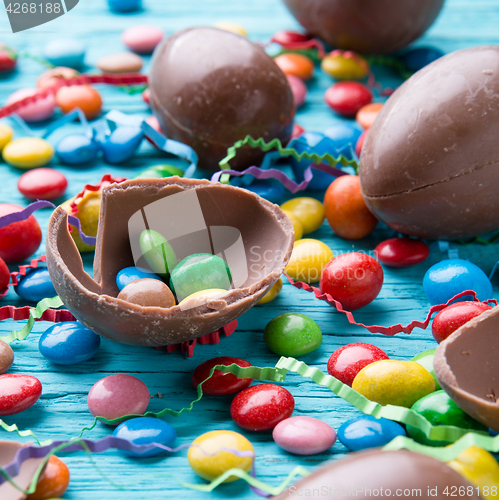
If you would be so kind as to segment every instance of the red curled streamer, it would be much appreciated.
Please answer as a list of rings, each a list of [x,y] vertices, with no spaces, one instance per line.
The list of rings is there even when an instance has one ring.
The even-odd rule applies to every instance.
[[[293,279],[284,273],[290,284],[295,287],[313,293],[317,299],[324,301],[333,306],[340,312],[346,315],[349,323],[362,327],[373,333],[380,333],[384,335],[393,336],[398,333],[403,333],[410,334],[414,328],[426,329],[433,314],[440,311],[452,303],[451,302],[466,295],[472,295],[474,301],[480,302],[477,298],[476,293],[471,290],[467,290],[460,293],[451,298],[445,304],[435,305],[430,308],[426,318],[423,322],[416,320],[411,321],[408,325],[404,326],[400,324],[394,325],[387,327],[374,325],[369,326],[356,322],[351,312],[344,310],[340,302],[334,299],[330,294],[324,293],[319,289],[302,282],[294,282]],[[497,306],[497,301],[494,299],[489,299],[483,303],[492,303]]]
[[[5,297],[8,291],[11,284],[15,286],[18,282],[17,276],[26,276],[27,272],[33,269],[36,269],[41,262],[46,262],[46,256],[44,255],[37,259],[34,259],[27,265],[20,266],[18,271],[10,273],[10,280],[12,282],[8,284],[4,290],[0,291],[0,299]]]
[[[11,319],[15,321],[20,321],[29,319],[30,315],[30,310],[35,308],[30,306],[19,307],[9,306],[0,307],[0,321],[7,319]],[[61,322],[76,321],[76,318],[67,310],[63,310],[47,309],[43,314],[40,319],[35,319],[35,321],[47,321],[55,323]]]

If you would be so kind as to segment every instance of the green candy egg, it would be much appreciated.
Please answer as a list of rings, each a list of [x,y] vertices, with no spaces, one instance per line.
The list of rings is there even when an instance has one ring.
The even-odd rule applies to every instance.
[[[191,255],[183,259],[173,270],[170,277],[170,287],[176,295],[179,302],[190,295],[203,290],[212,289],[222,289],[227,290],[230,288],[232,279],[229,266],[223,259],[217,256],[205,253],[201,253]]]
[[[271,320],[266,326],[264,332],[264,340],[268,348],[273,352],[281,356],[296,357],[303,356],[312,352],[319,348],[322,342],[322,333],[317,323],[307,316],[297,313],[285,313]]]
[[[141,172],[134,177],[135,179],[156,178],[164,178],[177,175],[175,176],[183,177],[184,171],[180,168],[173,165],[165,164],[160,164],[149,167],[145,170]]]
[[[166,239],[159,233],[153,230],[147,229],[141,232],[139,241],[142,254],[147,263],[153,272],[163,277],[168,277],[171,271],[177,265],[177,258],[173,249]]]
[[[457,405],[443,390],[439,390],[422,398],[413,405],[412,409],[426,418],[432,425],[450,425],[465,429],[469,429],[475,431],[487,431],[487,428],[475,420],[461,409]],[[431,446],[445,446],[451,443],[450,441],[430,441],[419,428],[407,425],[407,432],[414,440],[420,443]]]
[[[424,367],[432,376],[435,382],[435,391],[438,391],[442,389],[437,379],[434,371],[433,362],[436,350],[435,348],[430,350],[424,351],[416,355],[411,361],[415,361]]]

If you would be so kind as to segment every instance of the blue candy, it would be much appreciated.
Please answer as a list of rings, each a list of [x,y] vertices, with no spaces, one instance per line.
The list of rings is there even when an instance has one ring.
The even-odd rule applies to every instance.
[[[286,193],[284,186],[280,183],[276,181],[268,180],[256,180],[250,185],[244,188],[250,191],[273,203],[280,204],[284,197]]]
[[[466,290],[472,290],[476,292],[479,300],[484,301],[493,297],[493,290],[491,282],[485,273],[476,265],[468,261],[461,259],[448,259],[440,262],[429,268],[424,277],[423,282],[423,288],[431,305],[443,304],[457,294]],[[472,295],[468,295],[461,298],[456,301],[462,301],[473,300]]]
[[[48,270],[49,269],[43,268],[31,270],[24,276],[19,279],[19,283],[15,286],[15,290],[20,297],[25,300],[31,302],[38,302],[45,298],[50,298],[56,296],[57,294],[51,280]]]
[[[53,363],[61,365],[75,365],[87,361],[98,351],[101,341],[99,336],[80,323],[76,321],[74,322],[66,322],[54,325],[45,331],[41,336],[39,342],[39,349],[41,354],[47,359]]]
[[[357,451],[365,449],[383,446],[387,444],[397,436],[407,436],[404,428],[399,424],[393,421],[382,418],[377,419],[372,416],[366,415],[348,421],[342,424],[339,428],[337,434],[338,438],[342,444],[352,451]]]
[[[83,134],[71,134],[61,139],[55,149],[56,154],[61,162],[67,165],[79,165],[93,161],[97,156],[100,150],[100,144],[94,139]]]
[[[443,56],[444,52],[438,49],[434,48],[421,47],[409,50],[402,55],[401,58],[406,67],[409,71],[414,72],[418,71],[429,64]]]
[[[137,10],[141,7],[141,0],[108,0],[108,4],[111,10],[117,12],[129,12]]]
[[[132,282],[137,280],[146,278],[155,279],[162,281],[160,277],[155,274],[139,268],[131,266],[123,269],[117,274],[116,278],[116,282],[118,287],[120,291],[127,285]]]
[[[358,140],[363,131],[363,130],[357,123],[338,123],[324,130],[324,135],[330,138],[334,141],[336,147],[343,155],[349,159],[354,159],[353,153]]]
[[[124,125],[116,128],[106,140],[102,144],[104,160],[108,163],[113,164],[118,164],[131,158],[139,146],[144,136],[141,127]]]
[[[499,433],[491,429],[489,429],[489,433],[491,436],[495,436],[499,435]]]
[[[148,417],[138,417],[126,421],[120,424],[113,432],[113,436],[126,439],[137,445],[144,445],[154,443],[162,444],[167,447],[172,448],[177,437],[174,428],[168,423],[160,419]],[[124,450],[119,450],[124,454],[134,457],[150,457],[158,455],[166,451],[156,447],[154,449],[140,453]]]
[[[44,48],[44,57],[52,64],[55,66],[71,67],[69,68],[79,69],[83,64],[85,53],[85,47],[83,43],[77,40],[71,39],[57,39],[48,43]]]

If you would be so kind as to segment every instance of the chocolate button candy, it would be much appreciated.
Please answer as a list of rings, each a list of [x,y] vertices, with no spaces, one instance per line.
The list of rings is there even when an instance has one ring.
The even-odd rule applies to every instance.
[[[0,339],[0,374],[6,373],[13,363],[14,359],[14,353],[11,347],[5,342]]]
[[[38,302],[45,298],[50,298],[56,296],[57,294],[51,280],[48,269],[44,268],[39,269],[35,269],[29,272],[19,280],[19,284],[15,286],[16,293],[23,299],[30,302]]]
[[[108,0],[108,4],[111,10],[117,12],[131,12],[137,10],[141,7],[141,0]]]
[[[134,179],[155,178],[162,178],[166,177],[175,176],[183,177],[184,171],[181,169],[172,165],[164,164],[166,165],[157,165],[149,167],[135,176]]]
[[[261,304],[266,304],[272,301],[278,296],[281,291],[283,285],[282,280],[280,277],[276,282],[267,292],[264,296],[258,303],[258,304],[263,305]]]
[[[163,31],[159,28],[153,25],[136,25],[125,30],[122,34],[121,38],[123,43],[131,50],[140,54],[148,54],[152,53],[155,47],[156,47],[163,37]]]
[[[141,57],[135,54],[128,52],[123,52],[101,57],[97,63],[97,67],[102,71],[106,73],[131,73],[140,71],[143,65],[143,61]]]
[[[44,97],[40,97],[36,100],[19,108],[16,112],[21,118],[27,122],[37,122],[49,119],[54,114],[55,106],[55,99],[52,93]],[[11,94],[7,100],[6,104],[8,105],[23,100],[24,98],[34,96],[40,93],[40,89],[20,89]]]
[[[321,69],[336,80],[361,80],[368,74],[369,66],[365,58],[354,53],[350,52],[349,54],[343,53],[325,55],[321,62]]]
[[[59,88],[56,94],[56,103],[61,109],[63,113],[68,113],[79,107],[87,119],[94,119],[101,113],[102,103],[102,99],[99,93],[94,88],[89,85],[75,85],[70,87],[66,86]]]
[[[56,144],[55,153],[61,162],[67,165],[81,165],[93,161],[97,156],[101,147],[99,143],[92,138],[82,134],[71,134],[61,139],[57,145]]]
[[[20,374],[4,374],[0,376],[0,416],[11,415],[24,411],[36,403],[42,392],[42,386],[39,380],[33,376]]]
[[[82,66],[85,54],[85,47],[83,43],[78,40],[72,39],[56,39],[48,43],[44,48],[44,56],[49,62],[55,66],[60,66],[78,69]]]
[[[13,134],[13,129],[9,126],[5,124],[0,124],[0,151],[12,140]]]
[[[119,164],[131,158],[140,145],[144,136],[141,128],[133,126],[118,126],[111,134],[106,141],[102,143],[103,157],[106,162],[112,164]]]
[[[48,168],[38,168],[25,173],[20,177],[17,185],[20,192],[27,198],[32,201],[41,200],[53,200],[62,196],[66,190],[68,182],[65,176],[56,170]]]
[[[126,286],[132,282],[142,279],[156,279],[161,281],[160,277],[152,273],[137,267],[132,267],[123,268],[118,274],[116,278],[116,283],[120,291]]]
[[[401,57],[402,62],[404,63],[408,71],[412,72],[416,72],[436,60],[445,55],[444,52],[438,49],[429,47],[417,47],[419,48],[412,49],[405,52]]]
[[[290,200],[281,205],[281,209],[291,211],[299,218],[302,223],[303,229],[303,234],[305,235],[315,231],[322,225],[325,217],[324,207],[321,202],[314,198],[306,197],[298,197]]]
[[[45,140],[41,138],[29,137],[26,137],[9,142],[2,151],[2,155],[5,162],[12,166],[26,169],[40,167],[45,165],[50,162],[54,154],[54,150],[50,144]]]
[[[49,459],[44,473],[41,477],[37,485],[34,493],[28,495],[27,500],[44,500],[61,497],[66,491],[69,485],[70,479],[70,473],[68,468],[65,463],[53,454]]]
[[[402,237],[400,238],[392,238],[384,241],[376,246],[375,253],[378,259],[381,263],[390,267],[395,267],[400,268],[412,266],[423,262],[430,255],[430,247],[423,241],[411,238]]]
[[[302,281],[308,283],[318,282],[324,269],[334,256],[332,251],[326,244],[319,240],[305,238],[295,241],[292,254],[288,264],[285,269],[285,272],[296,281]]]
[[[125,286],[119,293],[118,298],[130,303],[145,307],[154,307],[169,308],[175,305],[175,299],[171,291],[166,284],[156,279],[146,278],[134,281]]]
[[[159,233],[153,230],[146,229],[141,233],[139,241],[142,254],[143,252],[143,257],[152,270],[153,271],[160,276],[167,277],[170,273],[177,263],[177,259],[173,249],[166,239]]]
[[[435,384],[435,390],[437,391],[442,389],[436,377],[434,370],[434,358],[436,349],[430,349],[432,350],[427,350],[420,353],[411,359],[411,361],[415,361],[425,368],[432,376],[434,380]]]
[[[6,289],[10,282],[10,272],[4,260],[0,257],[0,293],[2,293]]]
[[[353,118],[362,107],[370,103],[374,96],[368,87],[358,82],[350,81],[336,83],[327,89],[325,95],[325,101],[330,108],[338,114],[344,117],[349,117]]]

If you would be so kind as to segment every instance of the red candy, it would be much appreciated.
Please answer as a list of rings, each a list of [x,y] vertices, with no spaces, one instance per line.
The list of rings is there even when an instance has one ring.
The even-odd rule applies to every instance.
[[[412,266],[421,263],[429,256],[430,250],[427,244],[420,240],[403,237],[398,238],[392,238],[384,241],[376,246],[375,252],[379,261],[383,264],[392,267],[402,268]]]
[[[248,387],[253,381],[253,379],[241,379],[230,373],[226,373],[216,370],[208,381],[204,383],[202,388],[205,395],[222,396],[233,394],[238,392]],[[207,379],[212,368],[217,365],[227,365],[236,364],[242,367],[246,367],[253,366],[247,361],[240,358],[224,356],[226,357],[219,357],[208,360],[200,364],[194,371],[192,375],[192,383],[196,389],[201,382]]]
[[[9,270],[7,266],[2,258],[0,258],[0,292],[2,292],[6,288],[9,283],[10,279],[10,274]]]
[[[284,46],[291,43],[296,43],[308,41],[311,38],[308,36],[297,32],[289,31],[279,31],[274,34],[272,41],[279,44],[284,45]]]
[[[292,134],[291,138],[295,138],[300,136],[304,131],[305,133],[305,129],[298,124],[296,123],[294,123],[293,127]]]
[[[327,89],[325,95],[325,101],[335,112],[344,117],[355,117],[358,111],[364,106],[368,104],[372,101],[373,96],[368,87],[358,82],[350,81],[346,81],[342,82],[338,82]]]
[[[0,416],[11,415],[24,411],[36,403],[42,392],[42,385],[38,379],[30,375],[14,374],[4,374],[0,376]]]
[[[150,90],[151,89],[147,88],[142,92],[142,97],[145,103],[149,105],[150,105]]]
[[[465,301],[455,303],[445,308],[437,314],[432,323],[432,333],[435,340],[439,343],[444,340],[460,327],[475,317],[478,316],[484,312],[491,309],[491,306],[481,302]]]
[[[365,129],[367,130],[364,130],[357,141],[355,148],[355,152],[358,157],[360,158],[363,145],[369,129]]]
[[[34,216],[32,214],[28,219],[10,224],[0,229],[0,257],[7,263],[13,263],[23,261],[32,255],[39,248],[42,238],[42,233],[39,225]],[[0,217],[16,212],[22,211],[22,207],[13,204],[3,203],[0,206]]]
[[[247,430],[256,431],[264,431],[273,429],[278,423],[292,415],[294,408],[294,399],[290,392],[282,387],[272,384],[262,384],[247,388],[238,394],[232,402],[230,412],[233,419],[237,425]]]
[[[365,343],[353,343],[344,346],[335,351],[328,360],[327,367],[328,373],[345,384],[352,386],[353,381],[358,372],[368,365],[376,361],[389,359],[386,353],[377,347],[373,345]]]
[[[375,299],[381,289],[383,281],[383,269],[377,260],[363,253],[354,252],[341,255],[331,260],[323,270],[320,282],[320,288],[323,293],[327,293],[342,304],[343,308],[349,311],[355,310],[365,306]]]
[[[65,176],[56,170],[49,168],[40,168],[31,170],[20,176],[18,183],[18,189],[24,196],[30,200],[51,200],[56,199],[62,196],[67,188],[68,182]]]
[[[0,43],[0,72],[5,72],[12,71],[16,67],[17,61],[17,57],[12,49],[8,50],[5,47],[5,45]]]

